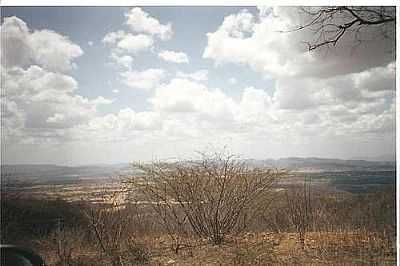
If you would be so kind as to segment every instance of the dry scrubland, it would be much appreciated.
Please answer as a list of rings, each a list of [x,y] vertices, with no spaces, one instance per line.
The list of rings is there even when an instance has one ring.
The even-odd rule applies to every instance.
[[[249,168],[232,156],[217,154],[196,162],[156,163],[149,165],[134,165],[141,171],[117,184],[104,186],[101,193],[96,190],[96,202],[91,202],[86,198],[69,202],[62,199],[46,199],[15,191],[2,191],[2,242],[28,245],[42,255],[50,265],[296,265],[395,265],[395,188],[373,193],[355,194],[324,191],[308,180],[290,185],[282,181],[288,178],[286,171]],[[277,188],[278,182],[287,184],[285,188]]]

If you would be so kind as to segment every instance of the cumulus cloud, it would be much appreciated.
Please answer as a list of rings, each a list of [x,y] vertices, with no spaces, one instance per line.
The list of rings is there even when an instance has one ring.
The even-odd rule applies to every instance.
[[[67,37],[50,30],[30,30],[24,21],[14,16],[4,18],[4,22],[1,26],[1,45],[2,49],[1,53],[3,58],[2,62],[4,66],[10,67],[17,66],[26,67],[32,64],[35,64],[51,71],[66,71],[71,69],[74,65],[73,60],[83,54],[82,48],[70,41]]]
[[[119,48],[130,53],[135,54],[141,50],[145,50],[153,45],[153,41],[149,36],[141,34],[138,35],[126,34],[122,39],[118,41],[117,46],[117,48]]]
[[[386,100],[391,101],[394,99],[395,85],[395,77],[392,63],[386,66],[373,68],[358,73],[354,73],[323,79],[308,78],[304,79],[279,79],[276,83],[276,89],[274,95],[275,104],[281,109],[302,110],[324,106],[344,106],[350,109],[355,109],[363,105],[371,105]],[[376,106],[372,109],[380,110]],[[386,108],[390,107],[386,103]]]
[[[204,70],[200,70],[190,73],[186,73],[179,71],[176,74],[176,75],[178,78],[191,79],[197,81],[207,81],[208,79],[208,70],[202,69]]]
[[[235,109],[235,105],[233,100],[218,89],[210,90],[202,84],[187,79],[175,78],[168,83],[157,88],[156,88],[154,96],[150,100],[156,110],[177,113],[188,113],[195,112],[199,114],[200,116],[215,119],[222,119],[221,120],[233,119]]]
[[[286,136],[290,138],[301,139],[318,134],[322,137],[337,134],[344,136],[358,137],[367,134],[389,133],[392,128],[389,121],[393,121],[394,113],[393,105],[394,101],[394,95],[383,98],[378,95],[370,95],[364,94],[371,90],[358,81],[370,73],[376,73],[375,77],[385,84],[392,84],[395,75],[388,75],[386,79],[380,79],[387,71],[391,71],[392,65],[375,68],[358,73],[326,79],[303,79],[299,80],[293,79],[281,80],[276,84],[276,88],[270,94],[265,90],[250,87],[243,89],[239,101],[217,89],[211,89],[202,84],[190,79],[176,78],[156,88],[154,95],[150,100],[155,111],[166,114],[182,121],[188,117],[198,121],[192,130],[205,130],[205,125],[215,129],[215,121],[220,122],[219,133],[234,135],[259,133],[268,136]],[[347,97],[338,99],[338,92],[343,88],[348,89],[347,93],[351,95],[351,87],[360,92],[360,100],[354,100],[344,94],[340,97]],[[389,86],[386,91],[394,93],[394,87]],[[380,119],[387,121],[380,123],[376,122]],[[375,129],[370,121],[375,121]]]
[[[388,66],[374,68],[360,73],[353,76],[354,81],[354,85],[358,88],[374,92],[379,91],[393,91],[395,87],[395,64],[394,62],[387,65]]]
[[[250,121],[252,127],[269,125],[269,130],[293,140],[297,139],[303,145],[308,137],[318,135],[321,139],[339,135],[344,138],[367,138],[374,134],[393,134],[393,127],[389,121],[394,121],[394,112],[391,107],[394,101],[395,83],[394,55],[387,51],[393,48],[393,38],[372,38],[381,29],[372,27],[362,33],[368,41],[354,48],[354,38],[351,34],[344,36],[335,48],[318,50],[310,52],[303,42],[315,38],[313,31],[282,32],[304,22],[303,18],[295,8],[286,7],[260,8],[257,14],[253,14],[246,10],[225,17],[221,25],[213,32],[207,34],[208,42],[203,54],[204,58],[212,59],[216,66],[229,63],[249,67],[263,76],[274,79],[275,87],[270,95],[250,87],[243,91],[239,112],[242,121]],[[252,100],[251,104],[245,102]]]
[[[161,128],[161,123],[160,114],[153,112],[136,112],[129,108],[121,109],[117,114],[109,114],[92,119],[88,125],[89,129],[94,130],[102,130],[100,131],[109,130],[116,130],[121,131],[120,134],[132,130],[152,130]]]
[[[4,72],[4,87],[7,93],[7,100],[13,102],[15,106],[14,110],[18,110],[21,116],[25,118],[24,126],[28,130],[43,130],[43,133],[52,128],[67,128],[72,127],[77,124],[86,122],[96,114],[98,105],[110,104],[112,101],[101,96],[91,100],[74,93],[77,89],[78,85],[76,81],[72,77],[65,75],[48,71],[38,66],[32,66],[25,70],[20,68],[13,68]]]
[[[276,89],[274,95],[274,101],[279,109],[286,109],[301,110],[310,108],[314,108],[317,106],[325,104],[329,100],[329,96],[327,94],[326,88],[314,85],[316,84],[311,80],[306,79],[302,80],[292,79],[288,78],[280,80],[276,83]]]
[[[6,97],[2,97],[0,101],[1,105],[2,131],[3,132],[2,136],[9,137],[17,138],[23,136],[23,132],[24,126],[26,119],[25,113],[17,106],[16,102],[11,100]]]
[[[158,39],[165,41],[171,38],[173,34],[171,23],[164,24],[160,23],[157,19],[151,16],[140,8],[136,7],[129,10],[125,15],[126,20],[124,24],[127,26],[127,30],[118,30],[107,33],[102,40],[104,44],[110,48],[110,58],[116,65],[126,69],[120,74],[124,77],[129,75],[126,70],[132,70],[132,66],[135,59],[140,53],[151,51],[154,51],[154,47],[157,40]],[[165,60],[177,63],[183,63],[188,61],[187,55],[179,52],[163,51],[158,55]]]
[[[220,30],[225,32],[230,36],[236,38],[242,39],[247,35],[245,34],[251,33],[255,24],[254,17],[248,10],[244,9],[237,14],[235,15],[230,15],[224,18],[224,20],[221,26],[220,25]]]
[[[187,55],[185,53],[181,52],[177,52],[173,51],[163,50],[158,55],[158,57],[166,61],[176,63],[189,63],[189,59]]]
[[[132,31],[145,33],[156,36],[163,40],[167,40],[171,38],[173,33],[172,28],[170,23],[165,24],[161,24],[156,18],[152,17],[147,13],[140,8],[136,7],[131,9],[128,13],[125,14],[126,18],[127,18],[126,23]]]
[[[68,38],[48,29],[38,30],[30,30],[24,21],[16,17],[5,18],[1,26],[2,40],[2,62],[1,71],[4,93],[1,100],[3,108],[7,111],[1,117],[5,119],[4,128],[5,133],[3,137],[7,140],[13,140],[19,142],[35,143],[35,141],[45,141],[53,139],[66,137],[68,130],[80,124],[85,123],[97,115],[97,106],[110,104],[112,101],[101,96],[94,99],[89,99],[77,94],[78,84],[75,79],[64,72],[74,67],[74,59],[83,54],[79,46],[71,42]]]
[[[2,66],[1,72],[6,95],[1,98],[3,125],[6,138],[32,143],[57,139],[61,143],[83,143],[91,147],[96,143],[112,148],[118,141],[122,142],[121,149],[136,148],[150,153],[151,146],[156,153],[161,149],[169,150],[171,156],[180,151],[192,151],[200,143],[220,142],[234,145],[239,151],[260,157],[275,156],[289,156],[307,154],[321,155],[323,147],[332,154],[344,155],[344,147],[352,146],[385,149],[393,144],[395,123],[395,66],[393,57],[381,53],[382,40],[372,41],[372,47],[363,46],[350,57],[344,41],[344,49],[331,50],[325,55],[319,52],[309,53],[301,43],[306,33],[283,34],[276,31],[297,21],[290,8],[260,8],[258,14],[253,14],[246,10],[227,16],[215,32],[207,34],[208,42],[203,55],[218,64],[231,63],[249,67],[273,80],[270,87],[246,87],[234,95],[228,89],[230,84],[238,84],[239,76],[231,76],[227,81],[228,87],[219,89],[207,86],[209,72],[205,69],[192,72],[179,71],[170,79],[165,70],[157,68],[134,70],[133,66],[139,53],[152,49],[158,39],[166,40],[172,36],[171,24],[163,24],[137,7],[126,13],[126,24],[129,29],[110,32],[102,40],[110,49],[110,58],[123,69],[118,74],[121,82],[132,88],[148,90],[148,109],[123,108],[112,113],[99,112],[99,106],[110,104],[114,101],[103,97],[87,98],[78,94],[79,84],[75,78],[66,74],[66,70],[71,69],[78,54],[73,48],[78,46],[65,37],[49,30],[31,31],[24,22],[14,18],[4,22],[1,29],[13,43],[15,47],[2,47],[2,52],[8,67]],[[40,49],[47,45],[47,50],[32,56],[32,49]],[[109,87],[116,98],[120,90]],[[116,155],[122,153],[116,147]],[[370,52],[377,49],[377,55]]]
[[[115,61],[116,64],[117,62],[117,65],[121,66],[127,69],[131,69],[134,60],[132,56],[128,55],[119,55],[113,52],[112,54],[111,52],[110,58]]]
[[[132,88],[147,89],[151,89],[159,85],[162,79],[164,79],[166,75],[166,72],[162,69],[146,69],[148,70],[140,71],[130,71],[122,72],[121,75],[123,83],[128,86]]]
[[[126,69],[131,69],[133,61],[135,56],[141,52],[148,51],[153,47],[154,41],[152,37],[144,34],[133,34],[120,30],[115,32],[111,32],[105,35],[102,42],[111,48],[110,58],[118,65]]]
[[[260,89],[256,89],[253,87],[248,87],[243,90],[240,103],[241,112],[246,115],[246,118],[254,118],[258,116],[264,116],[269,114],[267,113],[271,110],[272,104],[272,99],[269,94],[265,91]]]
[[[276,89],[271,91],[252,87],[244,88],[241,93],[239,99],[235,99],[217,88],[210,88],[196,80],[188,78],[175,78],[163,84],[148,86],[154,88],[154,93],[149,100],[151,107],[149,111],[138,112],[128,108],[115,113],[102,116],[94,116],[85,123],[73,127],[74,136],[81,139],[83,135],[98,139],[117,141],[135,138],[142,142],[151,141],[157,142],[174,141],[188,141],[192,139],[213,140],[204,136],[205,131],[223,138],[233,139],[249,145],[253,142],[266,141],[270,143],[292,143],[292,145],[304,145],[311,136],[315,136],[319,139],[339,137],[343,139],[366,138],[383,134],[390,134],[394,127],[394,98],[364,97],[364,93],[369,88],[360,88],[362,101],[338,101],[335,92],[343,86],[353,87],[362,76],[367,76],[368,71],[386,72],[392,66],[387,66],[341,77],[344,81],[339,82],[339,76],[324,80],[319,79],[314,83],[310,83],[308,79],[298,81],[289,79],[284,83],[277,84]],[[61,122],[64,118],[56,114],[46,122]],[[86,131],[89,135],[82,134]],[[303,91],[304,95],[298,93]]]
[[[134,55],[141,51],[144,51],[150,48],[153,44],[153,40],[150,36],[142,34],[138,34],[136,35],[122,31],[113,32],[109,33],[104,37],[103,41],[104,43],[112,45],[114,50],[114,54],[123,54],[124,52],[129,53]]]
[[[54,114],[54,115],[47,118],[46,122],[51,123],[60,123],[64,121],[65,121],[65,115],[63,114],[58,113]]]
[[[229,78],[228,82],[233,85],[237,83],[237,79],[233,77],[232,77],[230,78]]]
[[[344,35],[337,47],[329,50],[319,49],[310,53],[303,41],[315,38],[312,31],[281,32],[296,27],[299,23],[299,12],[296,8],[282,7],[275,7],[267,9],[260,9],[258,14],[254,15],[244,9],[238,13],[227,16],[215,32],[207,33],[208,42],[203,54],[204,58],[212,59],[217,65],[228,63],[247,65],[264,75],[271,75],[275,77],[328,77],[359,72],[370,68],[387,64],[393,61],[393,55],[387,51],[393,46],[393,38],[372,38],[380,28],[370,27],[370,31],[363,31],[363,38],[371,41],[361,43],[354,49],[354,35],[348,34]]]

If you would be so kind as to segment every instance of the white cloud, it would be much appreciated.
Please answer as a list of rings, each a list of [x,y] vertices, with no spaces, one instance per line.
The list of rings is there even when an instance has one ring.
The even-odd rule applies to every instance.
[[[270,88],[247,87],[233,97],[228,84],[237,84],[237,75],[227,79],[227,88],[207,88],[208,71],[204,69],[190,73],[178,71],[170,81],[165,70],[156,68],[139,71],[132,69],[138,53],[150,50],[158,38],[167,40],[172,32],[169,24],[163,25],[139,9],[130,12],[134,19],[127,15],[127,21],[138,21],[136,26],[129,25],[130,31],[114,31],[105,36],[103,41],[110,49],[110,58],[123,68],[119,74],[120,81],[132,88],[148,90],[149,109],[145,111],[124,108],[113,113],[100,112],[99,107],[114,102],[101,96],[90,99],[77,94],[79,85],[74,78],[59,72],[72,68],[78,55],[63,47],[75,47],[68,38],[47,30],[32,31],[21,21],[15,18],[5,21],[1,29],[15,47],[2,47],[2,54],[12,67],[0,69],[6,94],[1,100],[4,135],[7,141],[12,140],[31,144],[43,153],[48,151],[52,141],[62,144],[55,149],[54,154],[61,154],[59,147],[70,147],[75,142],[78,151],[88,150],[88,154],[112,154],[118,156],[125,153],[123,160],[142,159],[145,153],[151,158],[152,153],[173,155],[191,152],[207,143],[232,144],[236,151],[255,157],[310,155],[321,155],[325,152],[346,156],[357,149],[386,150],[393,146],[395,119],[395,64],[379,55],[365,56],[370,49],[363,47],[355,57],[346,58],[344,52],[335,50],[324,57],[319,53],[309,53],[299,44],[305,35],[295,33],[293,38],[274,31],[294,19],[284,8],[260,9],[259,16],[243,11],[227,17],[217,31],[208,35],[208,44],[204,56],[213,59],[217,64],[232,63],[250,67],[274,80]],[[34,41],[38,50],[45,46],[45,40],[49,40],[48,51],[42,51],[37,55],[32,55]],[[145,151],[138,153],[139,158],[132,158],[132,150]],[[119,91],[110,86],[110,90],[117,98]],[[36,143],[44,143],[41,150]],[[82,150],[82,144],[90,148]],[[33,38],[34,32],[41,32]]]
[[[100,96],[94,99],[89,99],[77,94],[78,82],[72,77],[61,73],[75,67],[74,60],[84,53],[79,46],[71,42],[68,37],[47,29],[39,30],[30,30],[24,21],[16,17],[5,18],[1,26],[2,40],[2,53],[3,59],[1,69],[1,76],[3,83],[4,96],[1,101],[7,113],[5,119],[3,140],[20,143],[32,143],[58,141],[68,136],[68,130],[80,124],[85,123],[97,115],[97,106],[109,104],[113,101]]]
[[[137,32],[147,33],[158,37],[163,40],[167,40],[171,38],[173,33],[170,22],[165,25],[161,24],[158,20],[152,17],[147,13],[140,8],[136,7],[133,8],[125,15],[127,19],[126,23],[132,31]]]
[[[128,55],[119,55],[113,52],[110,56],[118,65],[123,67],[127,69],[131,69],[132,65],[134,60],[132,56]]]
[[[164,79],[166,75],[165,71],[161,69],[146,69],[148,70],[140,71],[130,71],[122,72],[121,75],[123,83],[130,87],[134,88],[145,89],[151,89],[159,85],[162,79]]]
[[[126,33],[125,31],[119,30],[120,31],[111,32],[105,35],[103,39],[103,43],[107,45],[111,48],[111,52],[110,57],[117,65],[129,70],[131,70],[134,58],[138,53],[150,50],[153,47],[154,41],[151,36],[140,34],[134,35],[130,33]]]
[[[138,77],[139,71],[133,71],[132,69],[135,58],[141,53],[155,50],[153,50],[157,38],[165,41],[172,37],[173,31],[170,23],[163,25],[156,19],[150,16],[140,8],[132,8],[125,15],[126,20],[125,23],[129,29],[128,31],[122,30],[117,30],[106,34],[103,39],[103,43],[109,47],[110,47],[110,57],[113,62],[124,69],[120,74],[124,83],[131,87],[146,88],[157,85],[156,78],[151,71]],[[174,54],[166,54],[168,60],[172,60],[179,62],[187,60],[187,56],[182,53],[178,53]],[[141,77],[146,74],[146,77]]]
[[[370,138],[389,133],[393,130],[394,112],[394,98],[392,97],[389,110],[386,100],[378,97],[370,98],[363,97],[368,88],[360,88],[362,101],[337,101],[335,91],[353,86],[360,77],[366,76],[368,72],[376,73],[377,78],[383,75],[378,73],[388,71],[389,66],[370,70],[355,74],[350,74],[345,77],[334,77],[326,80],[316,79],[302,79],[298,81],[294,79],[281,80],[275,89],[270,92],[252,87],[244,88],[239,99],[235,99],[216,88],[209,88],[193,79],[185,78],[175,78],[166,83],[155,86],[154,93],[149,100],[152,107],[147,115],[132,110],[96,118],[90,122],[92,130],[100,134],[98,138],[105,137],[112,141],[135,138],[141,142],[163,143],[167,141],[176,142],[184,142],[193,145],[193,140],[200,140],[205,143],[214,141],[211,137],[204,136],[204,132],[208,132],[210,136],[218,136],[219,140],[224,141],[228,139],[237,141],[239,146],[250,145],[263,142],[269,145],[298,145],[306,150],[311,149],[308,141],[311,137],[317,141],[321,141],[325,138],[331,139],[339,135],[341,139]],[[142,122],[138,123],[138,116],[143,116]],[[142,130],[148,133],[137,135]],[[381,81],[387,83],[387,79]]]
[[[26,67],[33,63],[51,71],[66,71],[71,69],[74,65],[73,60],[83,54],[83,52],[80,47],[69,40],[68,38],[50,30],[39,30],[31,31],[26,24],[26,23],[17,17],[13,16],[4,18],[4,22],[1,26],[1,40],[2,54],[3,58],[2,62],[4,66],[11,67],[15,66]]]
[[[6,97],[2,97],[0,101],[1,103],[1,107],[2,129],[1,127],[2,133],[2,137],[8,137],[18,138],[23,137],[23,129],[25,124],[26,118],[25,113],[21,110],[19,108],[15,102],[11,100]]]
[[[315,81],[306,79],[304,80],[292,79],[288,78],[277,81],[276,85],[276,89],[274,95],[274,101],[279,109],[284,109],[301,110],[315,107],[321,105],[325,104],[330,99],[325,87],[323,85],[322,87],[316,86]]]
[[[140,34],[134,35],[130,33],[126,33],[123,31],[113,32],[109,33],[104,37],[103,42],[112,46],[114,54],[120,55],[125,52],[129,53],[134,55],[141,51],[145,51],[153,46],[153,40],[149,35]]]
[[[130,53],[135,54],[140,51],[149,49],[153,44],[153,40],[149,36],[141,34],[137,35],[127,34],[126,36],[117,43],[117,47]]]
[[[374,98],[348,105],[343,101],[335,103],[332,92],[338,88],[326,85],[324,105],[319,99],[312,103],[314,108],[301,107],[281,109],[280,90],[284,90],[294,84],[301,88],[310,86],[310,92],[326,83],[305,84],[290,83],[278,85],[277,89],[269,94],[266,90],[250,87],[243,89],[240,98],[236,100],[218,89],[209,88],[193,80],[179,78],[175,78],[167,83],[156,86],[150,101],[152,108],[148,111],[137,111],[127,108],[112,114],[99,115],[94,105],[111,101],[100,97],[96,100],[86,100],[88,109],[79,111],[83,114],[90,114],[82,118],[81,122],[69,125],[65,134],[55,136],[91,143],[90,139],[103,144],[123,142],[130,147],[150,149],[156,152],[162,147],[170,151],[171,145],[181,152],[181,144],[186,143],[189,152],[193,147],[204,148],[198,143],[214,143],[219,141],[225,144],[232,143],[243,152],[247,149],[255,149],[261,145],[268,148],[268,156],[278,151],[281,145],[289,145],[309,152],[314,146],[315,142],[322,143],[325,139],[325,147],[337,148],[340,143],[360,138],[365,140],[394,131],[394,102],[387,108],[384,99]],[[49,138],[49,132],[62,132],[57,130],[71,119],[71,110],[62,111],[58,108],[41,116],[48,127],[52,127],[54,131],[40,129]],[[16,104],[7,109],[24,111],[15,112],[24,114],[18,119],[14,118],[15,124],[24,125],[24,121],[33,120],[31,115],[40,111],[27,113],[25,105],[18,105],[18,98]],[[72,109],[81,108],[82,102],[77,105],[71,105],[74,90],[64,85],[61,93],[57,95],[57,99],[64,99]],[[41,112],[49,108],[47,101],[51,99],[50,95],[40,99]],[[27,84],[47,84],[44,82],[28,82],[33,79],[26,79]],[[343,142],[326,143],[339,137]],[[345,83],[335,83],[333,80],[329,82],[341,86]],[[348,80],[357,80],[352,75]],[[71,86],[73,82],[63,81]],[[287,155],[293,155],[291,148]],[[15,125],[14,133],[19,131]],[[10,79],[20,82],[18,78]],[[356,75],[364,76],[365,72]],[[21,93],[29,97],[29,93]],[[314,144],[308,143],[312,139]],[[23,116],[28,115],[28,120]]]
[[[113,101],[113,100],[105,98],[103,96],[99,96],[93,100],[91,101],[96,105],[107,105],[112,103]]]
[[[176,74],[176,75],[178,78],[191,79],[197,81],[207,81],[208,79],[208,70],[200,70],[190,73],[186,73],[179,71]]]
[[[361,44],[354,50],[354,33],[344,35],[337,47],[330,50],[322,49],[310,52],[303,42],[314,38],[313,32],[307,30],[283,33],[284,30],[294,28],[299,22],[299,12],[296,8],[282,7],[276,7],[269,9],[262,9],[255,19],[249,11],[243,10],[237,14],[227,16],[220,27],[214,32],[207,34],[208,42],[202,57],[213,59],[216,64],[230,63],[247,65],[264,75],[271,75],[275,77],[327,77],[359,72],[370,68],[387,64],[393,60],[393,55],[387,50],[394,46],[391,38],[371,38],[380,29],[372,27],[362,32],[361,38],[372,40]]]
[[[189,59],[187,55],[185,53],[181,52],[177,52],[173,51],[163,50],[158,55],[158,57],[166,61],[176,63],[189,63]]]
[[[9,70],[3,70],[4,90],[5,90],[8,104],[12,104],[12,119],[18,121],[24,121],[22,127],[20,122],[17,127],[27,135],[24,137],[47,138],[66,132],[59,130],[71,128],[88,121],[97,114],[97,107],[100,105],[109,104],[113,101],[100,96],[92,100],[75,94],[78,84],[73,78],[69,76],[48,71],[37,66],[31,66],[25,70],[15,67]],[[14,138],[10,135],[5,138]],[[10,127],[15,128],[15,125],[10,125]],[[12,132],[11,128],[8,132]]]
[[[269,136],[274,131],[274,141],[278,142],[282,139],[305,146],[309,137],[318,135],[319,139],[328,143],[333,136],[339,135],[342,142],[346,139],[356,142],[362,139],[371,141],[372,136],[388,136],[385,143],[389,143],[393,132],[394,111],[390,108],[394,103],[395,79],[393,56],[388,50],[393,47],[393,39],[369,38],[376,33],[372,27],[362,33],[369,40],[354,49],[353,35],[344,36],[337,48],[319,50],[310,52],[302,42],[314,38],[313,31],[304,31],[281,33],[280,31],[295,27],[300,21],[298,10],[286,7],[276,7],[272,8],[259,8],[259,14],[255,15],[245,10],[233,15],[227,16],[216,31],[207,34],[208,42],[202,57],[213,59],[216,65],[231,63],[250,67],[264,76],[275,79],[275,89],[271,95],[249,87],[243,91],[238,121],[242,121],[242,127],[246,128]],[[331,148],[335,145],[325,144]]]
[[[225,31],[229,35],[236,38],[240,38],[240,39],[244,38],[246,34],[251,32],[252,31],[255,24],[254,23],[254,16],[249,12],[245,9],[242,9],[238,14],[234,15],[230,15],[224,18],[224,20],[220,28],[220,30]]]
[[[29,42],[30,30],[24,21],[14,16],[4,18],[3,24],[1,26],[1,45],[2,64],[4,61],[4,66],[25,66],[31,62],[32,62],[34,56],[32,48]]]
[[[111,45],[115,44],[122,39],[127,35],[127,33],[121,30],[114,32],[110,32],[105,35],[102,41],[103,43]]]
[[[395,87],[395,66],[394,62],[389,64],[385,67],[379,67],[368,70],[354,75],[353,79],[356,87],[361,89],[365,89],[365,90],[374,92],[379,91],[393,91]]]
[[[160,138],[175,141],[184,141],[190,145],[192,139],[202,140],[205,143],[210,143],[221,138],[236,138],[245,132],[252,132],[255,126],[264,126],[264,123],[270,119],[269,114],[272,106],[270,97],[265,91],[249,88],[245,89],[240,100],[236,101],[218,89],[209,88],[202,84],[192,80],[180,78],[174,78],[169,83],[161,85],[155,89],[154,95],[150,100],[153,106],[153,111],[159,113],[163,119],[163,129],[160,133]],[[204,132],[210,133],[205,137]]]
[[[94,43],[92,41],[88,41],[88,45],[91,46],[93,46]]]
[[[274,94],[274,101],[281,109],[304,109],[327,105],[331,106],[344,105],[349,108],[355,108],[365,103],[369,104],[381,100],[385,97],[389,99],[394,98],[395,84],[395,76],[392,63],[386,66],[373,68],[360,72],[323,79],[314,78],[298,79],[286,78],[288,79],[279,79],[276,84],[276,90]]]
[[[262,116],[268,117],[268,113],[271,109],[272,105],[272,100],[268,93],[263,90],[257,89],[253,87],[248,87],[243,90],[240,103],[240,107],[243,115],[245,115],[246,119],[250,119]]]
[[[160,112],[179,113],[196,113],[201,120],[218,120],[222,123],[227,120],[233,120],[236,111],[236,106],[233,100],[225,95],[221,90],[217,89],[211,90],[199,83],[185,79],[175,78],[168,83],[157,88],[156,88],[154,96],[150,100],[154,107],[154,109]]]
[[[65,115],[63,114],[58,113],[54,114],[54,115],[47,118],[46,122],[51,123],[59,123],[65,121]]]
[[[236,78],[232,77],[230,78],[229,78],[228,82],[233,85],[237,83],[237,82]]]
[[[114,130],[121,131],[118,133],[123,134],[132,130],[149,130],[160,129],[161,123],[160,115],[156,113],[152,112],[136,112],[129,108],[121,109],[117,114],[110,114],[92,119],[88,125],[90,130],[100,130],[101,133],[105,130]]]
[[[163,128],[163,120],[159,114],[151,111],[136,112],[130,108],[124,108],[117,112],[95,117],[85,124],[81,124],[71,129],[72,137],[77,141],[82,141],[86,143],[91,140],[95,139],[96,141],[104,144],[111,141],[114,145],[119,142],[123,141],[126,143],[133,140],[136,140],[143,143],[148,141],[148,138],[158,132],[161,132]]]

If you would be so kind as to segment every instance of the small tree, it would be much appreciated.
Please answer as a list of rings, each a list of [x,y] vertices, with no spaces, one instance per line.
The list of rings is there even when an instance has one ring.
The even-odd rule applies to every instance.
[[[298,233],[299,239],[304,249],[306,233],[310,228],[312,224],[313,220],[313,212],[311,194],[311,184],[310,179],[304,178],[303,188],[293,189],[290,192],[286,191],[286,210],[290,220],[296,231]]]
[[[237,224],[239,219],[253,203],[270,191],[274,181],[286,173],[282,171],[267,169],[251,168],[234,156],[221,153],[217,153],[210,156],[203,154],[200,161],[185,161],[170,163],[134,164],[135,168],[139,169],[141,173],[134,177],[129,181],[140,193],[159,215],[166,229],[170,232],[178,228],[188,233],[187,228],[197,236],[210,239],[215,244],[221,244],[227,234],[231,233]]]
[[[128,258],[138,262],[135,260],[144,260],[142,253],[145,254],[145,250],[139,255],[139,251],[143,251],[134,242],[132,237],[128,235],[131,218],[131,214],[126,211],[121,204],[121,199],[125,193],[123,190],[111,191],[105,189],[102,194],[103,202],[102,204],[97,204],[89,203],[83,210],[88,222],[90,231],[93,235],[96,242],[96,246],[110,259],[112,265],[124,265],[125,258],[130,251],[131,254],[134,248],[136,253],[135,258]]]

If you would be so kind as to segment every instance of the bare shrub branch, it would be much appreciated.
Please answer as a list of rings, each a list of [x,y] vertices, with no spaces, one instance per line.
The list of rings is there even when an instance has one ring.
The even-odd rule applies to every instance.
[[[140,170],[141,174],[136,176],[128,181],[132,186],[137,188],[148,204],[151,204],[162,220],[164,225],[171,234],[178,228],[188,234],[189,230],[199,237],[209,238],[214,244],[221,244],[227,234],[231,233],[237,224],[240,216],[258,199],[268,193],[275,181],[286,173],[282,171],[267,169],[250,168],[233,155],[217,153],[211,156],[202,154],[202,159],[198,161],[184,161],[173,163],[134,164],[135,168]]]

